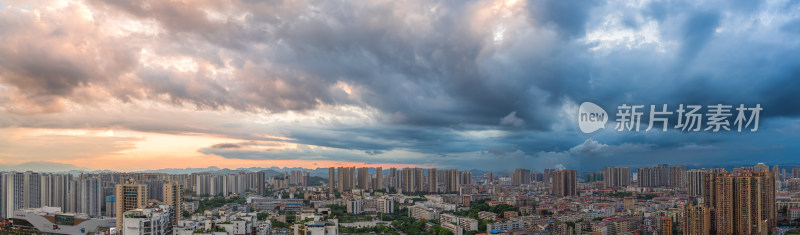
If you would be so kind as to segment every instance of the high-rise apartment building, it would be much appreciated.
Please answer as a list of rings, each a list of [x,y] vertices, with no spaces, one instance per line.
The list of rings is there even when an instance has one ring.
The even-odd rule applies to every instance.
[[[263,195],[266,193],[265,184],[265,180],[266,176],[264,171],[259,171],[248,175],[249,181],[252,185],[251,188],[255,189],[255,190],[259,195]]]
[[[424,180],[425,182],[424,173],[424,169],[422,168],[414,168],[414,179],[415,192],[422,192],[426,190],[424,186]]]
[[[713,226],[718,234],[766,234],[776,227],[776,223],[775,172],[750,172],[744,171],[736,174],[728,172],[708,173],[704,174],[703,202],[706,207],[710,208]]]
[[[41,179],[39,173],[27,171],[29,172],[17,172],[3,173],[2,176],[2,201],[1,207],[3,212],[2,217],[5,218],[14,213],[14,210],[29,208],[36,208],[41,207]]]
[[[41,174],[40,179],[41,177],[41,206],[57,207],[61,207],[64,211],[69,212],[73,211],[66,211],[67,200],[70,184],[71,179],[72,181],[72,175],[68,174]]]
[[[394,189],[400,188],[401,184],[400,183],[402,179],[400,170],[399,172],[397,168],[390,168],[389,171],[389,188],[396,188]]]
[[[654,167],[641,168],[637,169],[637,185],[640,187],[663,187],[669,185],[669,170],[666,164],[659,164],[658,166]]]
[[[333,193],[335,190],[336,189],[335,184],[336,175],[335,174],[335,168],[333,167],[329,167],[329,174],[328,181],[329,193]]]
[[[631,183],[631,174],[630,167],[605,167],[603,171],[603,179],[606,187],[628,187]]]
[[[753,172],[769,172],[770,170],[769,166],[763,163],[758,163],[757,165],[753,166]]]
[[[534,182],[542,182],[544,181],[544,177],[543,173],[536,171],[532,172],[531,173],[531,181]]]
[[[557,170],[552,172],[552,192],[554,196],[559,197],[577,195],[577,171],[573,169],[567,169],[565,170]]]
[[[688,205],[688,204],[684,206],[683,211],[682,223],[681,223],[683,234],[709,235],[712,229],[711,224],[711,212],[706,206],[702,205]]]
[[[349,191],[355,188],[355,167],[339,167],[337,170],[337,178],[338,188],[339,192],[342,192]]]
[[[444,192],[447,193],[458,192],[460,183],[458,181],[459,177],[458,176],[459,174],[457,169],[447,169],[449,170],[439,171],[436,173],[444,173],[444,184],[445,182]]]
[[[673,228],[672,223],[672,218],[670,217],[661,217],[659,220],[659,225],[658,234],[661,235],[672,235]]]
[[[438,180],[437,169],[436,168],[432,168],[428,169],[428,190],[426,191],[434,193],[439,191],[438,190],[437,188],[438,186]]]
[[[415,192],[416,188],[414,178],[414,168],[403,168],[401,173],[402,175],[401,187],[403,192]]]
[[[383,175],[383,171],[382,167],[376,167],[376,172],[375,177],[376,179],[374,189],[377,190],[381,190],[385,189],[384,186]]]
[[[362,168],[358,168],[357,183],[357,187],[358,189],[367,190],[369,187],[369,168],[365,167],[360,167]]]
[[[122,229],[123,219],[123,214],[128,211],[133,209],[142,208],[146,206],[147,196],[148,195],[146,185],[138,184],[131,180],[127,182],[116,185],[116,221],[117,219],[116,225],[118,229]]]
[[[544,169],[543,174],[543,181],[546,183],[551,183],[552,181],[552,172],[556,170],[557,169]]]
[[[511,179],[511,184],[515,186],[517,186],[525,184],[530,184],[531,180],[531,174],[529,169],[515,169],[515,171],[511,173],[510,177]]]
[[[262,196],[266,190],[264,190],[265,176],[263,170],[256,172],[241,172],[237,174],[219,175],[215,175],[206,173],[192,174],[193,188],[198,195],[220,196],[227,196],[233,193],[242,194],[248,191],[257,193]],[[163,194],[163,185],[167,180],[160,179],[156,180],[150,179],[144,179],[141,183],[147,184],[150,190],[157,190],[158,192],[154,193],[150,193],[151,197],[161,198]]]
[[[460,185],[471,185],[473,184],[472,179],[472,172],[470,171],[462,171],[460,172],[459,173],[459,179]]]
[[[98,177],[82,174],[80,176],[74,179],[75,183],[75,186],[70,194],[71,200],[74,199],[75,210],[72,212],[83,213],[93,217],[103,216],[101,210],[104,200],[102,192],[102,182]]]
[[[686,182],[687,188],[689,195],[694,196],[702,196],[703,180],[703,174],[708,172],[708,170],[702,169],[694,169],[686,172]]]
[[[673,188],[686,188],[686,168],[683,164],[679,166],[670,166],[669,169],[669,186]]]
[[[289,182],[287,182],[291,185],[308,186],[308,181],[309,173],[298,170],[293,170],[288,172],[288,177]]]
[[[174,215],[172,219],[172,224],[177,224],[181,217],[183,211],[182,207],[183,199],[183,193],[184,189],[177,181],[168,182],[163,185],[163,192],[164,204],[170,205],[170,209],[174,209]]]

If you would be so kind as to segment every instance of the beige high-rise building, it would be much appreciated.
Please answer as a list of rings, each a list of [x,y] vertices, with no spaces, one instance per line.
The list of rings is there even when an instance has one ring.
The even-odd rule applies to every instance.
[[[659,227],[658,234],[661,235],[672,235],[672,230],[673,232],[672,225],[672,218],[670,217],[661,217],[659,220]]]
[[[362,168],[358,168],[358,173],[357,178],[358,180],[357,185],[358,183],[357,188],[360,189],[365,190],[369,188],[369,172],[369,168],[365,167],[360,167]]]
[[[631,211],[635,209],[636,201],[636,199],[632,197],[625,197],[623,200],[623,208],[626,210],[631,210]]]
[[[686,172],[686,184],[688,191],[689,195],[694,196],[702,196],[703,174],[709,171],[708,170],[702,169],[693,169],[695,170],[690,170]]]
[[[428,171],[428,192],[433,192],[433,193],[437,192],[438,180],[437,169],[435,168],[430,168]]]
[[[446,193],[457,192],[459,189],[459,184],[458,180],[459,178],[459,174],[457,169],[450,169],[448,170],[444,170],[444,179],[445,183],[444,192]],[[437,171],[437,174],[442,172],[441,171]]]
[[[711,214],[709,209],[703,205],[686,205],[683,209],[682,223],[681,223],[683,234],[709,235],[711,230]]]
[[[414,179],[415,172],[414,168],[403,168],[402,171],[402,190],[404,193],[407,192],[416,192],[416,188],[415,183],[417,183]]]
[[[603,173],[605,187],[628,187],[631,183],[631,174],[630,167],[605,167]]]
[[[531,180],[531,174],[529,169],[515,169],[515,171],[510,174],[511,181],[512,185],[517,186],[525,184],[530,184]]]
[[[568,169],[566,170],[557,170],[552,172],[552,178],[553,182],[552,187],[552,191],[554,196],[559,197],[577,195],[577,174],[576,170],[572,169]]]
[[[333,193],[335,190],[335,177],[336,179],[335,172],[335,168],[333,167],[329,167],[329,179],[328,181],[329,193]]]
[[[355,167],[339,167],[337,171],[338,179],[338,188],[340,193],[343,192],[351,190],[355,188],[355,171],[356,171]]]
[[[744,171],[736,174],[728,172],[712,173],[705,173],[703,193],[705,206],[711,209],[712,225],[716,230],[717,234],[766,234],[776,228],[775,172],[750,172]]]
[[[116,209],[117,213],[116,220],[116,226],[118,229],[122,229],[123,218],[123,214],[128,211],[133,209],[142,208],[146,206],[147,198],[147,186],[140,184],[138,184],[131,180],[127,182],[116,185]]]
[[[425,182],[424,173],[424,169],[422,168],[414,168],[414,179],[415,192],[422,192],[426,190],[424,186],[424,180]]]
[[[757,165],[753,166],[753,172],[769,172],[770,170],[769,166],[763,163],[758,163]]]
[[[459,174],[459,179],[460,185],[471,185],[473,184],[472,179],[472,172],[470,171],[461,171]]]
[[[669,186],[673,188],[686,188],[686,168],[683,164],[679,166],[670,166],[669,169]]]
[[[637,185],[640,187],[663,187],[669,185],[669,167],[665,164],[660,164],[655,167],[637,168]]]
[[[382,167],[376,167],[376,176],[375,187],[374,185],[375,190],[382,190],[384,189],[383,178]]]
[[[163,195],[164,203],[168,205],[174,209],[174,215],[173,219],[172,224],[177,225],[177,223],[180,219],[182,215],[183,210],[182,206],[183,200],[183,190],[184,192],[183,186],[176,181],[174,181],[167,183],[163,184]]]

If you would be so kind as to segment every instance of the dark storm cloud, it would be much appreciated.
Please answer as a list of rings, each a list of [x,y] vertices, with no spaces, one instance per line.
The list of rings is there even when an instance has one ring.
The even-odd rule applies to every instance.
[[[233,143],[219,143],[221,144],[216,144],[211,146],[211,148],[222,149],[235,149],[240,148],[240,145]]]
[[[109,7],[141,18],[157,20],[177,40],[201,39],[212,44],[231,48],[237,51],[236,61],[247,60],[257,62],[267,60],[273,65],[255,65],[259,70],[255,76],[238,75],[231,87],[239,87],[238,91],[266,97],[260,100],[230,98],[218,104],[236,108],[255,107],[276,111],[309,109],[315,107],[317,101],[336,104],[353,103],[333,96],[322,89],[342,81],[365,87],[363,102],[391,113],[398,112],[406,117],[405,122],[416,125],[451,125],[461,123],[494,124],[497,117],[507,115],[525,94],[528,82],[505,81],[498,84],[479,72],[478,55],[485,48],[484,33],[476,35],[471,27],[460,22],[468,21],[473,10],[468,7],[471,3],[447,2],[427,2],[359,4],[351,2],[308,2],[316,11],[298,10],[309,6],[286,3],[232,3],[233,8],[252,10],[241,23],[235,23],[230,19],[224,24],[208,21],[201,8],[217,7],[212,3],[203,3],[187,6],[172,2],[142,3],[129,3],[98,1],[96,5]],[[175,86],[155,86],[152,91],[157,94],[163,93],[205,106],[217,107],[218,100],[209,101],[204,96],[187,97],[185,90]],[[276,92],[272,81],[281,76],[280,81],[290,85],[291,92],[270,96]],[[409,23],[409,14],[417,14],[419,23],[428,24],[425,30]],[[268,51],[253,49],[256,44],[266,44],[272,48]],[[283,100],[294,104],[285,107]],[[539,129],[545,125],[531,124]],[[240,36],[228,40],[231,34]],[[440,9],[434,13],[430,8]]]
[[[715,12],[700,12],[692,15],[688,18],[684,26],[684,31],[682,41],[681,51],[679,55],[683,58],[685,62],[689,63],[693,62],[694,57],[703,47],[714,34],[719,21],[719,15]]]
[[[579,38],[586,34],[585,26],[589,17],[589,11],[596,6],[605,4],[605,2],[599,1],[591,1],[569,0],[561,1],[535,0],[530,2],[530,9],[534,18],[541,21],[554,24],[557,28],[570,38],[574,37]]]
[[[119,1],[92,0],[85,3],[96,12],[97,21],[123,16],[157,25],[155,32],[131,34],[122,38],[102,34],[97,23],[81,19],[74,6],[68,15],[43,15],[52,27],[38,27],[32,16],[7,7],[0,16],[0,25],[11,33],[0,35],[0,84],[18,92],[0,99],[9,108],[16,102],[40,103],[43,107],[62,98],[88,104],[116,99],[126,102],[151,101],[200,110],[220,110],[267,115],[294,112],[302,115],[331,106],[353,106],[372,110],[383,115],[376,125],[344,125],[332,120],[321,126],[304,123],[285,124],[279,127],[250,124],[233,125],[222,118],[196,118],[194,122],[161,121],[144,114],[116,115],[112,121],[93,117],[72,122],[2,117],[0,124],[54,126],[70,124],[84,126],[118,125],[137,130],[177,133],[200,132],[253,140],[267,140],[251,133],[274,131],[291,139],[286,142],[338,149],[330,153],[312,147],[286,152],[230,149],[223,145],[206,148],[200,152],[234,158],[292,159],[293,153],[311,159],[406,163],[420,160],[378,158],[399,149],[424,155],[426,160],[441,163],[457,158],[474,160],[452,163],[459,167],[468,167],[503,159],[514,165],[528,161],[541,165],[578,164],[578,159],[619,154],[621,161],[640,157],[633,147],[644,147],[655,155],[666,156],[700,146],[726,147],[744,140],[721,135],[603,133],[592,136],[577,134],[570,108],[584,101],[596,102],[611,112],[620,104],[669,104],[672,110],[679,104],[762,104],[762,123],[796,120],[800,114],[800,100],[794,97],[800,85],[800,46],[796,42],[798,5],[777,6],[760,1],[741,3],[710,1],[652,1],[648,2],[533,0],[514,5],[509,1],[400,1],[378,2],[328,1]],[[184,71],[150,58],[186,59],[196,64],[196,70]],[[168,120],[169,114],[151,114]],[[81,47],[84,37],[92,46]],[[124,116],[142,116],[138,121]],[[775,138],[762,133],[759,138]]]

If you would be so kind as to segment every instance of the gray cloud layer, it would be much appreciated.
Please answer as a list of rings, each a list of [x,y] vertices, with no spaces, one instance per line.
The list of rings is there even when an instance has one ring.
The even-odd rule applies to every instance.
[[[77,1],[55,11],[41,10],[37,6],[8,6],[0,11],[0,125],[33,127],[119,127],[156,132],[201,132],[263,141],[253,130],[288,136],[294,143],[341,149],[341,152],[237,153],[232,145],[211,146],[199,151],[229,158],[300,159],[299,155],[313,155],[315,159],[370,161],[370,156],[398,149],[428,156],[442,164],[458,156],[465,159],[485,159],[487,164],[498,157],[521,156],[518,162],[534,164],[589,164],[581,156],[635,156],[624,148],[648,146],[650,151],[668,154],[690,144],[732,145],[752,137],[658,134],[647,135],[602,134],[597,136],[578,135],[566,109],[588,99],[610,110],[619,104],[763,104],[762,122],[773,122],[775,128],[758,135],[769,140],[794,135],[780,134],[780,124],[797,123],[800,99],[794,98],[800,85],[799,5],[790,1]],[[75,112],[71,105],[91,106],[105,101],[132,104],[152,102],[204,111],[236,112],[237,117],[292,112],[307,113],[330,106],[353,106],[373,110],[383,117],[375,125],[278,125],[226,122],[224,117],[199,117],[197,113],[175,121],[149,120],[155,116],[171,116],[144,108],[129,112],[82,118],[80,115],[57,118],[47,114]],[[480,167],[482,160],[451,163],[454,167]],[[767,154],[778,154],[775,161],[800,150],[793,148]],[[354,155],[350,150],[374,154]]]

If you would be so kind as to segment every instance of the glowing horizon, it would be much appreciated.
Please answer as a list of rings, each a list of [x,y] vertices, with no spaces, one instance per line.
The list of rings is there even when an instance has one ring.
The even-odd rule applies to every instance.
[[[173,168],[275,166],[279,167],[378,166],[407,166],[490,170],[568,168],[589,172],[605,166],[626,165],[638,167],[662,163],[704,167],[753,164],[755,160],[773,165],[795,163],[800,152],[800,107],[797,97],[800,56],[800,5],[782,1],[754,1],[748,4],[699,1],[690,4],[613,0],[579,2],[516,0],[431,1],[425,0],[377,1],[191,1],[44,0],[0,2],[0,133],[0,165],[11,166],[32,162],[54,162],[93,169],[130,170]],[[603,129],[593,133],[580,132],[576,118],[579,104],[589,101],[608,111],[609,120],[616,118],[612,108],[622,104],[668,104],[671,111],[679,104],[739,104],[763,106],[758,132],[736,134],[714,133],[686,133],[672,129],[661,132],[625,132]]]

